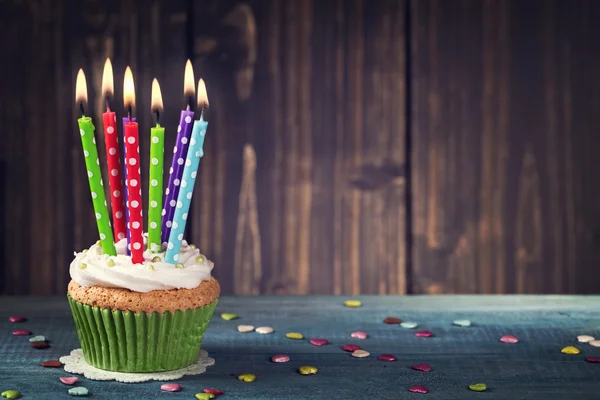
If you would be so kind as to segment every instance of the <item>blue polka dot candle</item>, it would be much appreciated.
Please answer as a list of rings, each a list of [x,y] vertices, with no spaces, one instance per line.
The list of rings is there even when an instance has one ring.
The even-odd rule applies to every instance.
[[[182,177],[184,168],[184,163],[187,155],[194,113],[190,108],[188,103],[187,109],[181,111],[179,125],[177,129],[177,135],[175,144],[173,150],[173,157],[171,166],[169,172],[168,184],[165,192],[164,203],[164,207],[162,211],[162,230],[161,239],[163,243],[167,242],[169,237],[172,225]],[[194,96],[194,83],[193,70],[189,59],[186,64],[184,82],[184,96],[187,98]]]
[[[181,182],[180,188],[175,207],[171,230],[169,235],[165,260],[168,263],[176,264],[178,260],[191,202],[200,159],[203,155],[203,145],[208,124],[204,119],[204,113],[202,112],[199,119],[194,122],[191,138]],[[198,84],[198,102],[199,108],[205,108],[209,105],[204,82],[201,78]]]

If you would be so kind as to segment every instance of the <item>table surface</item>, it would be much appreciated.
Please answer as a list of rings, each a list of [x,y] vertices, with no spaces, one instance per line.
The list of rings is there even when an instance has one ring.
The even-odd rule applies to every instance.
[[[289,296],[233,297],[225,296],[220,299],[215,315],[207,331],[203,346],[217,362],[200,376],[190,376],[174,381],[182,385],[182,391],[175,393],[160,392],[161,382],[129,384],[110,382],[96,382],[80,377],[79,385],[89,388],[91,399],[115,399],[194,398],[194,394],[207,387],[219,388],[225,392],[221,399],[339,399],[504,399],[600,399],[600,364],[586,363],[585,356],[600,356],[600,348],[577,342],[577,336],[585,333],[600,338],[600,296],[386,296],[356,296],[364,304],[358,308],[347,308],[342,304],[348,297],[322,296]],[[24,399],[52,399],[71,398],[58,377],[70,375],[59,369],[42,368],[40,362],[50,359],[57,359],[79,346],[66,298],[48,297],[0,297],[0,392],[10,389],[20,390]],[[12,330],[24,328],[46,336],[53,347],[43,350],[32,349],[26,337],[11,335]],[[348,343],[358,345],[372,353],[369,358],[357,359],[339,347]],[[274,327],[274,334],[238,333],[238,324]],[[382,323],[388,315],[419,323],[417,330]],[[317,375],[302,376],[296,371],[302,364],[318,367]],[[270,356],[278,353],[288,354],[292,361],[278,364],[270,362]],[[242,373],[253,373],[258,377],[254,383],[239,382],[236,376]],[[309,338],[327,338],[331,344],[319,348],[308,343]],[[488,384],[487,392],[471,392],[467,385],[481,382]],[[577,355],[561,354],[561,348],[573,344],[583,351]],[[521,341],[516,344],[501,343],[498,338],[507,334],[516,335]],[[410,366],[418,363],[429,363],[433,369],[428,373],[412,370]],[[407,388],[424,384],[429,390],[429,394],[410,393]],[[393,362],[378,361],[376,356],[383,353],[393,353],[398,359]],[[370,334],[367,340],[351,339],[349,333],[360,330]],[[451,325],[455,319],[470,319],[473,324],[470,328]],[[17,324],[8,322],[9,315],[24,315],[28,322]],[[299,341],[285,338],[286,332],[301,332],[306,339]],[[431,330],[436,336],[429,338],[416,337],[415,332],[420,329]],[[238,320],[224,321],[219,315],[224,312],[239,314]]]

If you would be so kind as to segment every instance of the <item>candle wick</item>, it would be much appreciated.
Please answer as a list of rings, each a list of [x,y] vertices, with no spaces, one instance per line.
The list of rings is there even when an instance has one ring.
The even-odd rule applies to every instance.
[[[156,109],[155,111],[156,119],[156,125],[159,126],[160,126],[160,110]]]
[[[132,122],[132,106],[130,105],[128,105],[128,116],[129,122]]]
[[[110,105],[109,97],[107,94],[105,102],[106,106],[107,112],[111,112]]]
[[[83,101],[81,102],[80,103],[80,109],[83,117],[84,115],[85,117],[85,113]]]

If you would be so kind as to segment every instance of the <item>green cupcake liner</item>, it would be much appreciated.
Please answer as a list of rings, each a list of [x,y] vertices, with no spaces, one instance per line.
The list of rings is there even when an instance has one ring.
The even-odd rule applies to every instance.
[[[121,372],[156,372],[173,370],[186,367],[197,360],[204,334],[216,307],[217,301],[199,308],[182,311],[160,313],[139,313],[94,307],[78,302],[67,295],[72,312],[76,329],[82,348],[85,359],[92,366],[105,370]]]

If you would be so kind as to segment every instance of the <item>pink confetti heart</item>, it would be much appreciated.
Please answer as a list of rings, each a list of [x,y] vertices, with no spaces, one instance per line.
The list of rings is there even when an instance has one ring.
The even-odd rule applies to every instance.
[[[398,359],[392,354],[382,354],[377,357],[377,359],[380,361],[395,361]]]
[[[59,379],[63,384],[67,385],[71,385],[75,384],[78,380],[78,377],[70,376],[72,377],[60,377]]]
[[[410,392],[426,394],[429,390],[424,386],[413,386],[408,389]]]
[[[418,337],[432,337],[433,335],[434,334],[430,331],[425,330],[423,331],[419,331],[415,333],[415,336]]]
[[[222,390],[214,388],[206,388],[202,390],[204,391],[202,392],[215,395],[222,395],[224,392]]]
[[[590,362],[591,363],[600,363],[600,357],[588,356],[587,358],[586,356],[586,361]]]
[[[283,363],[291,361],[289,355],[283,354],[276,354],[271,357],[271,361],[277,363]]]
[[[351,344],[346,344],[342,346],[342,348],[343,350],[349,352],[353,352],[357,350],[360,350],[361,348],[360,346]]]
[[[362,340],[367,339],[368,336],[366,332],[360,331],[355,331],[357,332],[352,332],[351,335],[352,338],[360,339]]]
[[[24,317],[20,316],[10,316],[9,319],[10,322],[13,323],[21,323],[26,321],[28,320]]]
[[[310,339],[309,343],[315,346],[321,346],[326,345],[329,343],[327,339],[323,339],[313,338],[315,339]]]
[[[181,390],[181,386],[179,384],[173,383],[167,383],[169,384],[164,384],[160,386],[161,390],[169,392],[177,392]]]
[[[32,333],[31,331],[24,329],[19,329],[21,330],[16,330],[12,332],[13,335],[18,336],[22,336],[31,335]]]
[[[501,342],[506,343],[510,343],[512,344],[520,342],[518,341],[520,340],[516,337],[512,335],[505,335],[500,338],[500,340]]]
[[[424,363],[420,364],[416,364],[410,367],[413,369],[419,371],[426,372],[430,372],[432,368],[431,367],[429,364]]]

